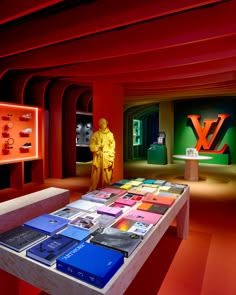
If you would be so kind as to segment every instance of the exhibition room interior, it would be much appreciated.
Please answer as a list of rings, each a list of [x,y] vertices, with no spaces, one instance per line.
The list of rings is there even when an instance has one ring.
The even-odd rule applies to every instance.
[[[236,295],[235,275],[236,267],[235,245],[236,181],[236,39],[235,1],[209,0],[185,0],[181,1],[165,0],[122,0],[118,1],[102,0],[45,0],[29,1],[6,0],[0,2],[0,111],[1,143],[0,166],[0,203],[36,191],[53,186],[70,190],[70,201],[78,199],[89,190],[92,161],[92,154],[89,149],[89,137],[98,127],[99,118],[106,118],[116,141],[116,152],[113,181],[128,178],[164,179],[172,182],[190,185],[190,217],[189,236],[187,240],[177,239],[171,225],[126,291],[126,295],[140,294],[157,295],[187,294],[196,295]],[[185,178],[186,161],[174,157],[185,154],[187,148],[197,148],[199,155],[210,155],[210,160],[198,161],[198,181],[192,181]],[[11,276],[0,269],[0,284],[6,294],[45,294],[39,290],[20,280],[17,293],[11,282]],[[165,137],[162,142],[157,142],[160,135]]]

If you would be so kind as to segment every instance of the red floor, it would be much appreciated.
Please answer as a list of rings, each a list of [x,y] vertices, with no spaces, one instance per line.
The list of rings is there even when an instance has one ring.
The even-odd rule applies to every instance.
[[[189,295],[236,295],[235,277],[236,269],[236,195],[235,191],[236,183],[236,170],[234,166],[205,166],[200,167],[200,182],[189,182],[190,188],[190,231],[188,240],[180,240],[175,237],[175,228],[171,226],[125,293],[125,295],[141,294],[154,295],[170,295],[174,294]],[[162,167],[155,165],[147,165],[141,161],[125,166],[125,177],[144,177],[164,179],[184,183],[182,176],[184,168],[180,165],[173,166],[171,171],[168,167]],[[77,198],[86,191],[89,185],[89,177],[82,176],[62,180],[48,179],[43,186],[39,187],[26,186],[25,193],[44,187],[55,186],[71,189],[71,201]],[[34,295],[40,292],[34,288],[29,288],[28,284],[21,283],[19,290],[14,289],[14,284],[9,285],[9,281],[3,279],[0,272],[1,283],[0,281],[1,291],[9,295],[24,294]],[[1,199],[15,196],[17,192],[10,191],[0,194]]]

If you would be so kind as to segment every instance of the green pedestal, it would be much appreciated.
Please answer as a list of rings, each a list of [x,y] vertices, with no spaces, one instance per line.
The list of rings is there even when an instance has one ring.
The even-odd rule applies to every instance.
[[[147,160],[148,164],[156,164],[163,165],[167,164],[167,156],[166,147],[165,145],[151,144],[151,145],[147,152]]]

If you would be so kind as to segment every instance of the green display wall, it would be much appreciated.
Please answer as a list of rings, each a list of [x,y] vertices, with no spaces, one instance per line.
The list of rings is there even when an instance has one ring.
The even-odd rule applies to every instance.
[[[236,162],[236,98],[226,97],[217,98],[213,97],[213,98],[191,100],[184,100],[176,101],[174,105],[174,154],[185,154],[187,147],[195,147],[198,140],[198,135],[195,131],[192,121],[188,118],[188,115],[200,115],[200,122],[202,129],[204,126],[204,120],[208,119],[218,119],[218,114],[228,114],[230,115],[223,123],[211,147],[215,150],[219,151],[225,144],[229,144],[223,155],[211,153],[209,155],[213,157],[211,161],[204,161],[204,163],[223,164],[235,164]],[[216,122],[209,131],[206,137],[208,143],[211,139],[217,124]]]

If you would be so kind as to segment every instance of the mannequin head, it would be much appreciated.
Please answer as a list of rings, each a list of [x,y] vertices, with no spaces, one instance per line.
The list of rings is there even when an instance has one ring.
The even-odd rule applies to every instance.
[[[100,118],[98,122],[99,128],[103,130],[105,130],[107,127],[108,123],[106,119],[104,118]]]

